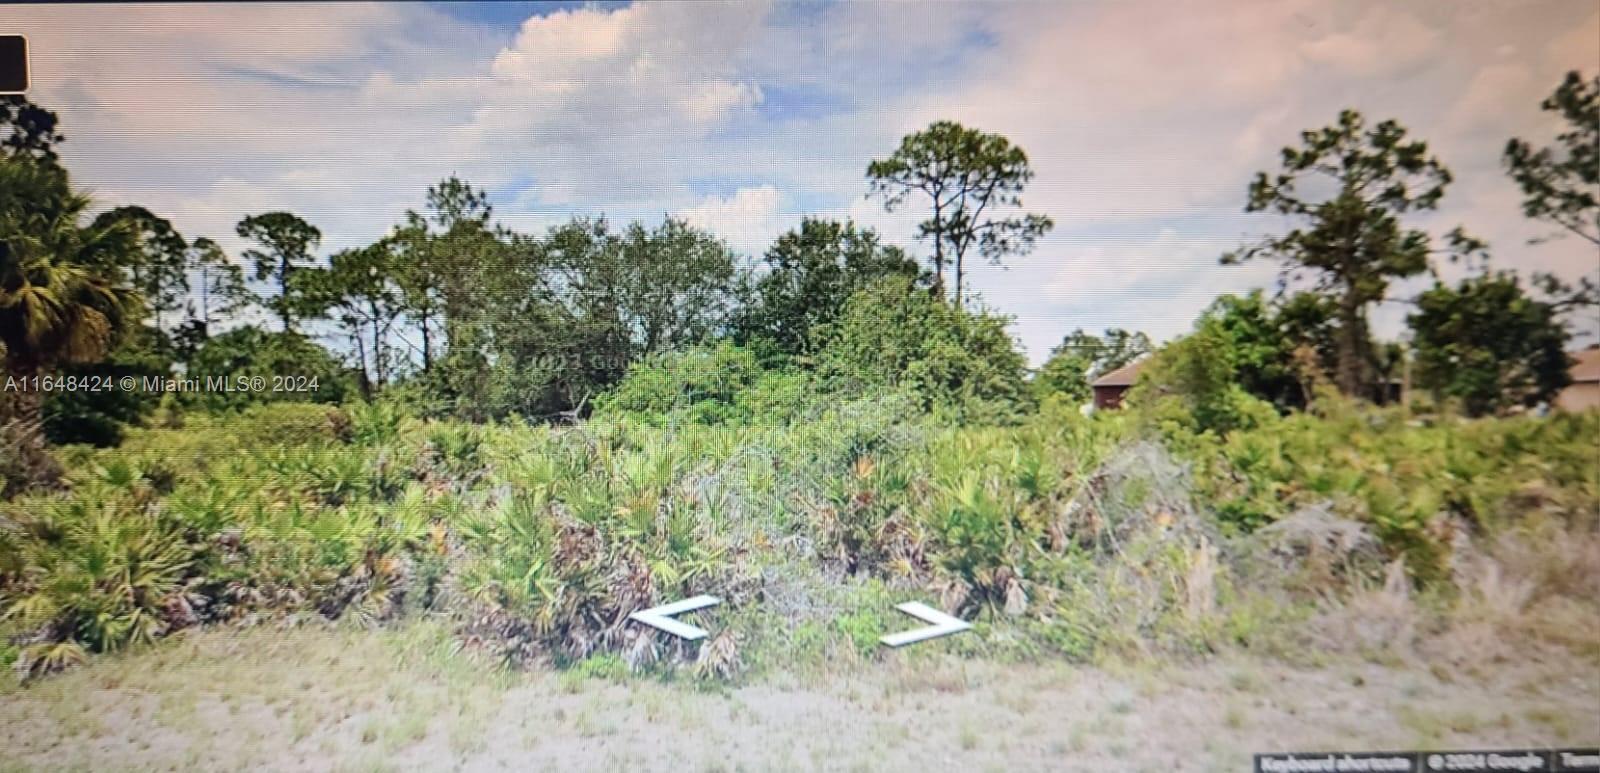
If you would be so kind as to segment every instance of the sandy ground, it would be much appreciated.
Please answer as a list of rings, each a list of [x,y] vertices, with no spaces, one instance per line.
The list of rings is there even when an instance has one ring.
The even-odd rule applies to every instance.
[[[106,658],[73,672],[0,693],[0,770],[618,770],[1249,770],[1252,751],[1592,745],[1600,740],[1600,668],[1567,660],[1508,662],[1466,671],[1419,664],[1337,661],[1309,669],[1244,658],[1220,658],[1197,664],[1092,667],[988,664],[949,658],[934,651],[841,669],[839,673],[788,675],[726,690],[640,678],[617,682],[546,671],[499,675],[457,654],[440,630],[417,626],[379,633],[316,629],[200,633],[144,653]]]

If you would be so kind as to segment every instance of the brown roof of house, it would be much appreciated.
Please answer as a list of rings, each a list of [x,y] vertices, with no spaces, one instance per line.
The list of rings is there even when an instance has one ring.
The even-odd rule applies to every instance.
[[[1092,387],[1126,387],[1134,384],[1147,359],[1141,359],[1116,369],[1092,381]]]
[[[1592,347],[1572,354],[1574,362],[1570,370],[1570,375],[1573,383],[1588,382],[1600,382],[1600,347]]]

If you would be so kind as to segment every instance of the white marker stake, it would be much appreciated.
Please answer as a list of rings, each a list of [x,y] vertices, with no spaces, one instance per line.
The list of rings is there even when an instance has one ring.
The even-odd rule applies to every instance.
[[[968,630],[973,626],[967,622],[921,603],[912,601],[897,605],[898,610],[932,624],[926,627],[885,636],[880,639],[881,643],[890,647],[899,647]]]
[[[708,595],[700,595],[685,600],[640,611],[630,614],[628,619],[636,621],[689,641],[698,640],[707,636],[707,632],[703,629],[671,619],[672,616],[719,604],[721,599]]]

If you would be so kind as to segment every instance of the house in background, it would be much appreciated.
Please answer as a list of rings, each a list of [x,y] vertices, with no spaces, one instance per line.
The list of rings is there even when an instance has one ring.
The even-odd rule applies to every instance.
[[[1571,384],[1558,393],[1554,400],[1555,408],[1572,412],[1600,409],[1600,345],[1571,354],[1573,361],[1570,372]],[[1148,361],[1147,357],[1107,373],[1092,382],[1094,411],[1120,408],[1128,390],[1135,384],[1142,369]],[[1400,379],[1391,379],[1385,386],[1385,403],[1401,400],[1404,388]]]
[[[1573,412],[1600,408],[1600,345],[1571,354],[1574,361],[1570,371],[1571,384],[1558,393],[1555,399],[1555,405],[1560,409]]]
[[[1149,358],[1145,358],[1128,364],[1105,374],[1092,382],[1093,404],[1095,410],[1115,409],[1120,407],[1127,392],[1135,383],[1141,370]]]

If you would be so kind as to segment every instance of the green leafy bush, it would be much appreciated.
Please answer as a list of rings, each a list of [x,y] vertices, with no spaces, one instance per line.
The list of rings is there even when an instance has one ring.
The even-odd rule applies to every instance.
[[[328,442],[344,439],[348,434],[348,417],[341,409],[325,405],[288,402],[275,402],[247,407],[235,416],[223,419],[228,431],[240,442],[249,446],[266,445],[302,445],[317,442]]]
[[[97,390],[61,390],[50,393],[44,403],[44,430],[51,441],[58,444],[85,443],[103,447],[114,446],[123,440],[125,426],[140,424],[156,407],[157,401],[140,390],[101,389]],[[111,379],[134,378],[143,383],[145,379],[165,379],[171,374],[173,359],[170,343],[157,331],[146,329],[128,337],[100,363],[66,366],[60,374],[65,377]]]
[[[1237,371],[1246,352],[1240,350],[1218,318],[1202,318],[1195,332],[1170,343],[1161,349],[1143,369],[1127,400],[1127,404],[1141,409],[1170,438],[1210,431],[1221,433],[1258,426],[1276,419],[1276,412],[1271,404],[1250,394],[1240,383]]]
[[[0,606],[7,620],[21,630],[19,670],[32,675],[70,665],[88,654],[148,643],[179,628],[257,615],[309,612],[336,618],[351,610],[362,620],[380,620],[397,612],[410,585],[411,567],[443,547],[429,527],[446,508],[443,499],[414,486],[401,493],[383,492],[357,452],[329,449],[303,454],[280,449],[238,453],[218,463],[210,476],[176,475],[155,458],[135,459],[113,454],[102,465],[78,473],[79,481],[70,497],[23,497],[6,517],[14,527],[0,543]]]
[[[854,294],[846,304],[837,321],[828,326],[826,346],[818,357],[820,376],[840,392],[852,395],[879,388],[903,389],[918,396],[925,408],[947,407],[962,416],[1014,417],[1031,406],[1032,398],[1026,384],[1026,361],[1005,329],[1008,319],[986,313],[975,313],[949,304],[906,279],[886,279]]]
[[[52,670],[82,658],[74,644],[93,651],[112,651],[132,644],[152,642],[174,625],[167,608],[183,602],[178,596],[193,557],[175,523],[130,506],[112,496],[55,505],[24,526],[38,538],[21,543],[28,572],[8,597],[15,597],[5,613],[24,627],[41,631],[40,640],[22,649],[20,662],[25,670]]]
[[[1233,432],[1223,440],[1192,446],[1187,454],[1200,465],[1199,490],[1213,500],[1222,522],[1248,532],[1305,506],[1331,501],[1344,515],[1369,526],[1387,549],[1406,558],[1413,575],[1423,581],[1439,580],[1449,555],[1452,518],[1485,533],[1494,533],[1531,505],[1575,519],[1600,501],[1600,473],[1593,464],[1593,450],[1600,441],[1600,414],[1557,415],[1544,419],[1523,418],[1492,421],[1461,421],[1450,417],[1436,423],[1409,422],[1399,411],[1361,410],[1327,395],[1320,415],[1298,413],[1252,431]]]
[[[199,379],[218,378],[235,385],[240,377],[264,379],[267,389],[203,390],[185,394],[196,403],[209,409],[238,408],[254,403],[280,401],[306,401],[324,403],[337,403],[354,393],[354,377],[327,350],[298,333],[266,332],[254,327],[240,327],[212,337],[199,346],[188,362],[186,376]],[[273,379],[285,377],[317,381],[315,391],[287,391],[271,389]]]
[[[628,414],[659,425],[673,418],[704,424],[741,424],[751,422],[784,422],[806,403],[811,384],[807,375],[797,371],[763,369],[754,351],[727,342],[657,355],[633,366],[620,384],[597,401],[597,411]]]
[[[1418,383],[1438,396],[1460,400],[1467,413],[1477,415],[1549,401],[1571,381],[1569,358],[1565,351],[1570,335],[1562,325],[1558,304],[1529,296],[1514,273],[1485,274],[1467,279],[1454,287],[1438,284],[1418,296],[1416,310],[1407,320],[1415,333]]]
[[[1600,414],[1427,422],[1330,398],[1283,418],[1273,410],[1222,432],[1196,426],[1191,418],[1120,412],[1083,416],[1062,405],[1012,424],[954,425],[912,393],[803,401],[803,420],[779,424],[758,404],[791,405],[806,384],[790,372],[747,369],[741,388],[715,392],[716,419],[669,422],[609,405],[576,425],[472,424],[416,420],[383,405],[351,406],[348,421],[329,422],[329,406],[278,403],[233,414],[184,416],[180,427],[133,428],[122,448],[71,448],[68,492],[24,494],[0,506],[0,628],[22,669],[35,674],[190,627],[289,614],[380,622],[413,610],[448,614],[463,637],[513,663],[591,661],[605,672],[700,661],[699,651],[625,622],[630,611],[706,592],[727,602],[697,615],[725,633],[700,668],[719,675],[847,653],[869,658],[898,598],[919,597],[973,620],[993,634],[949,644],[961,652],[1093,658],[1109,653],[1185,652],[1277,642],[1312,599],[1358,592],[1375,567],[1404,564],[1414,582],[1444,598],[1467,593],[1450,567],[1462,533],[1483,545],[1506,533],[1568,534],[1522,528],[1541,519],[1585,529],[1600,495],[1593,450],[1600,441]],[[1359,533],[1372,556],[1342,575],[1276,574],[1246,564],[1250,546],[1308,508],[1328,512]],[[1574,558],[1546,584],[1581,588],[1582,561]],[[737,369],[750,361],[732,349],[722,352]],[[641,386],[673,370],[641,371]],[[628,395],[682,394],[674,387]]]
[[[352,403],[344,408],[350,422],[350,438],[352,442],[364,445],[379,445],[396,441],[408,417],[406,409],[394,401],[383,400],[369,403]]]

